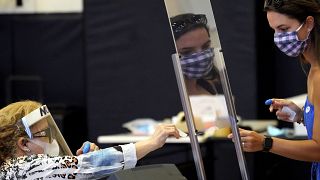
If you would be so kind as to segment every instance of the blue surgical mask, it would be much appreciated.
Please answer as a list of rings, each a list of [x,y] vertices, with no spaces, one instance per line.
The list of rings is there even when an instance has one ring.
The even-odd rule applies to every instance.
[[[276,45],[281,51],[287,55],[292,57],[296,57],[303,53],[305,49],[307,46],[307,41],[309,37],[309,33],[308,36],[305,40],[299,40],[298,36],[297,35],[298,31],[300,30],[303,25],[302,23],[301,26],[298,27],[296,31],[288,32],[283,32],[275,33],[274,36],[274,41]]]
[[[186,56],[183,56],[180,58],[183,74],[189,78],[197,79],[206,77],[209,73],[211,70],[213,66],[213,59],[214,55],[213,48],[210,48],[203,51],[194,53]]]

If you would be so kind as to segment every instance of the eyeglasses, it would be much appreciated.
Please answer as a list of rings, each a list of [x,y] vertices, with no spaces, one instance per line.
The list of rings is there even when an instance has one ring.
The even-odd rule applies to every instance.
[[[50,129],[49,127],[45,129],[32,134],[34,138],[35,137],[47,137],[49,139],[49,143],[53,142],[52,141],[52,134],[51,127]]]
[[[174,34],[182,32],[186,29],[195,25],[200,24],[206,25],[207,23],[207,19],[205,15],[203,14],[198,14],[196,15],[190,15],[186,17],[181,17],[181,20],[178,20],[174,22],[172,22],[172,27]]]
[[[264,8],[268,7],[272,7],[276,9],[280,8],[283,4],[283,1],[285,0],[265,0]]]

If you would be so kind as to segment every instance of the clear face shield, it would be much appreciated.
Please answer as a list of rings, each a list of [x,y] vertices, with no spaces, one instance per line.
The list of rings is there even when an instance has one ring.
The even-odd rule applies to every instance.
[[[57,156],[72,155],[72,153],[69,148],[67,144],[55,122],[48,109],[45,104],[22,118],[17,123],[18,128],[23,129],[28,136],[31,142],[43,148],[43,153],[53,156]]]

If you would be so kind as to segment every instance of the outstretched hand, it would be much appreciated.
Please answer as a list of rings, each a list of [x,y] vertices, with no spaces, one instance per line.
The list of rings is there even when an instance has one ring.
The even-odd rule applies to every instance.
[[[136,149],[137,159],[139,159],[143,157],[147,154],[153,151],[162,147],[165,143],[167,138],[170,136],[177,138],[179,138],[180,137],[178,129],[172,124],[161,124],[156,127],[155,131],[151,137],[147,140],[138,142],[134,145],[136,145]]]
[[[157,126],[154,133],[153,134],[150,139],[153,143],[154,144],[156,149],[161,148],[165,143],[167,138],[170,136],[174,137],[178,139],[180,137],[178,129],[172,124],[161,124]]]

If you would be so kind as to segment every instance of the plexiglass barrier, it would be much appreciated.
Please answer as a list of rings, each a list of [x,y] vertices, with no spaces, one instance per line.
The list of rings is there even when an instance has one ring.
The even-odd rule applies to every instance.
[[[225,65],[217,28],[211,4],[209,0],[165,0],[167,12],[176,48],[176,53],[172,55],[176,76],[188,131],[190,138],[194,160],[199,180],[206,179],[202,157],[197,137],[197,132],[202,131],[211,132],[213,136],[225,136],[232,132],[234,136],[233,140],[241,173],[242,179],[247,180],[249,179],[247,167],[242,148],[237,122],[238,122],[233,98]]]

